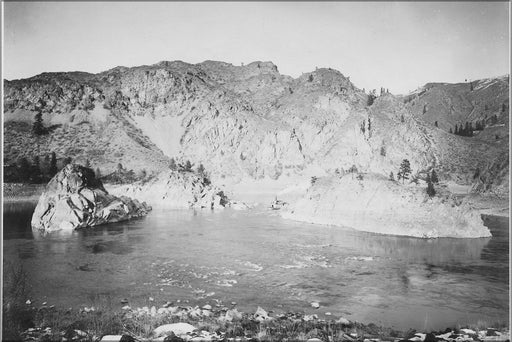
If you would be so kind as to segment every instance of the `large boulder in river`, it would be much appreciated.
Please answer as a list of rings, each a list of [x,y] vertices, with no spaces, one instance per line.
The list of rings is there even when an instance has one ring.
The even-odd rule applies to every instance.
[[[144,203],[123,196],[117,197],[108,193],[100,180],[96,178],[93,170],[76,164],[69,164],[52,178],[41,196],[33,214],[31,223],[33,229],[49,231],[81,228],[126,220],[136,217],[144,216],[152,209]]]

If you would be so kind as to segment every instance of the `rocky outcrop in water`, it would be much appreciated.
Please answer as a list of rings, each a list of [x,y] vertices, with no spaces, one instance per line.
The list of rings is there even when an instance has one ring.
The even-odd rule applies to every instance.
[[[359,230],[384,234],[401,235],[425,238],[449,237],[458,238],[475,238],[491,236],[489,229],[483,225],[480,213],[467,205],[459,203],[454,198],[439,196],[429,198],[425,190],[425,186],[418,186],[391,181],[378,175],[368,174],[353,175],[348,174],[342,177],[331,177],[319,178],[308,190],[304,197],[294,204],[291,209],[282,213],[283,217],[306,222],[350,227]]]
[[[110,189],[111,194],[127,195],[140,201],[144,201],[156,208],[176,209],[197,208],[222,209],[229,203],[227,198],[222,190],[210,184],[208,180],[193,172],[168,170],[149,180],[137,182],[131,184],[114,187]]]
[[[125,196],[116,197],[105,190],[101,181],[97,179],[91,169],[75,164],[69,164],[53,177],[41,196],[33,214],[31,223],[34,230],[54,231],[64,229],[70,230],[126,220],[137,217],[145,216],[151,209],[146,203],[131,199]]]

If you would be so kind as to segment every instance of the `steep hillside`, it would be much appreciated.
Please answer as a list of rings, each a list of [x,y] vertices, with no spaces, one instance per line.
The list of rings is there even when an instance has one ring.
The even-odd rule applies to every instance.
[[[475,171],[495,159],[508,143],[504,135],[498,139],[478,139],[453,135],[441,129],[453,121],[446,120],[436,128],[426,118],[435,118],[433,104],[423,118],[417,115],[418,103],[431,98],[429,94],[440,93],[452,103],[477,101],[468,95],[457,102],[463,92],[458,85],[435,85],[416,95],[412,101],[386,93],[368,107],[368,95],[351,83],[349,78],[331,68],[321,68],[294,79],[279,73],[277,66],[270,62],[254,62],[244,66],[208,61],[194,65],[179,61],[164,61],[153,65],[133,67],[119,67],[96,74],[80,73],[45,73],[28,79],[4,82],[5,164],[12,164],[22,156],[31,157],[56,151],[60,158],[71,157],[80,163],[89,158],[93,168],[100,167],[103,173],[113,171],[119,163],[134,171],[166,169],[171,157],[180,162],[189,160],[196,166],[202,163],[213,180],[221,178],[278,178],[282,175],[299,175],[307,169],[319,168],[330,174],[343,173],[351,169],[388,175],[396,172],[403,159],[409,159],[414,173],[419,175],[433,168],[438,169],[441,177],[468,184],[472,182]],[[489,114],[508,100],[503,97],[504,81],[487,84],[475,83],[473,93],[495,95]],[[44,125],[49,128],[49,133],[41,136],[32,135],[31,128],[36,111],[42,111]],[[461,113],[466,105],[453,106]],[[505,114],[499,114],[497,124],[504,120]],[[457,114],[455,120],[462,120],[462,114]],[[490,134],[487,127],[481,134]]]
[[[484,133],[490,128],[494,134],[476,134],[475,138],[493,142],[500,139],[508,140],[509,111],[509,74],[501,77],[478,80],[470,82],[453,84],[443,83],[430,83],[402,98],[415,117],[427,124],[434,126],[436,122],[440,128],[446,131],[455,130],[455,126],[465,125],[466,122],[472,123],[475,128],[477,121],[483,121],[485,125]],[[496,139],[496,133],[500,138]]]

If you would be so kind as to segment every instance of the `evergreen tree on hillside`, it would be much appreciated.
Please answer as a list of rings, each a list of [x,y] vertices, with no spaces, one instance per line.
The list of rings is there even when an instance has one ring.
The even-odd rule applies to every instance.
[[[50,156],[47,154],[46,154],[43,160],[41,171],[41,172],[45,177],[46,179],[49,175],[50,159]]]
[[[45,134],[46,130],[43,124],[42,113],[40,110],[35,114],[32,130],[33,133],[38,136],[41,135]]]
[[[434,127],[438,127],[438,121],[435,121],[434,125],[436,126]]]
[[[427,180],[426,178],[427,186],[426,191],[429,196],[430,197],[431,197],[435,196],[436,192],[433,185],[432,181],[430,177],[431,176],[427,174]]]
[[[370,106],[374,103],[374,101],[376,98],[376,91],[375,89],[373,90],[369,93],[367,101],[367,105]]]
[[[453,134],[452,128],[450,126],[449,133],[452,134]]]
[[[57,165],[56,153],[54,152],[52,152],[51,155],[50,163],[49,172],[50,177],[52,177],[58,172]]]
[[[430,174],[430,179],[433,183],[438,184],[439,180],[438,176],[435,170],[436,169],[432,169],[431,176]]]
[[[30,171],[30,180],[36,183],[39,183],[41,180],[41,173],[40,162],[40,158],[39,156],[35,156],[33,162],[33,164]]]
[[[31,172],[31,165],[26,157],[22,157],[19,161],[18,171],[20,181],[25,182],[29,180]]]
[[[199,175],[204,177],[205,173],[205,169],[202,163],[198,166],[197,171],[197,172]]]
[[[401,123],[404,123],[405,121],[404,116],[405,115],[401,114],[400,119]]]
[[[397,174],[397,179],[400,180],[401,178],[403,184],[404,182],[404,180],[409,179],[409,175],[411,174],[410,162],[406,159],[403,159],[403,160],[400,166],[399,170]]]
[[[188,160],[187,160],[184,167],[185,169],[185,171],[192,171],[192,165],[190,161]]]
[[[392,171],[391,171],[389,176],[389,180],[394,181],[395,179],[394,180],[394,175]]]

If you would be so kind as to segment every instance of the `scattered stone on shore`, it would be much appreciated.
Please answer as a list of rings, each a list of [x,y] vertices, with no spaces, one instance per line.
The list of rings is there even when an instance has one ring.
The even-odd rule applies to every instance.
[[[336,323],[347,325],[350,324],[349,320],[343,317],[340,317],[337,321],[336,319]]]
[[[69,230],[94,226],[109,223],[122,221],[147,215],[151,208],[145,204],[124,196],[117,197],[108,193],[100,180],[96,178],[93,170],[77,164],[68,164],[50,180],[39,200],[32,217],[31,224],[33,229],[37,230],[52,231],[64,229]]]
[[[197,329],[196,328],[190,324],[186,323],[171,323],[173,324],[168,324],[162,325],[153,330],[153,334],[157,337],[170,334],[171,332],[177,336],[184,335],[185,335],[192,332]]]
[[[311,304],[311,308],[312,307],[316,309],[320,308],[320,304],[317,302],[312,302]]]
[[[123,336],[124,335],[105,335],[101,338],[100,342],[120,342]]]
[[[255,320],[259,321],[260,322],[266,321],[271,319],[271,317],[269,317],[267,312],[262,308],[258,306],[258,307],[254,315]]]
[[[510,339],[510,332],[507,328],[500,331],[492,328],[476,331],[472,329],[466,328],[440,333],[431,333],[415,332],[405,335],[403,339],[397,338],[397,331],[393,334],[384,328],[378,328],[373,324],[365,325],[358,323],[352,323],[343,317],[335,321],[320,319],[317,314],[308,315],[292,312],[275,314],[272,318],[269,313],[259,306],[254,314],[241,313],[235,308],[229,309],[225,306],[208,310],[209,304],[205,304],[201,307],[179,306],[133,308],[127,307],[122,313],[122,319],[127,321],[144,322],[149,317],[151,322],[166,322],[178,319],[182,322],[161,325],[153,330],[151,341],[216,341],[220,340],[231,341],[263,339],[269,336],[266,330],[270,327],[281,327],[285,330],[291,324],[296,330],[296,326],[317,327],[304,335],[302,341],[327,341],[321,333],[322,329],[318,327],[339,324],[336,329],[340,329],[338,341],[363,342],[403,342],[407,341],[428,342],[504,342]],[[21,334],[23,341],[55,340],[49,337],[59,335],[66,338],[58,341],[71,341],[130,342],[141,340],[141,336],[119,335],[105,335],[101,338],[89,330],[70,329],[61,332],[46,328],[30,328]],[[250,327],[241,335],[229,335],[229,327],[239,325]],[[198,322],[204,322],[211,325],[225,327],[221,330],[217,329],[213,332],[205,331],[202,325],[194,326]],[[100,310],[93,313],[86,307],[92,315],[101,314]],[[186,323],[189,319],[195,324]],[[83,314],[85,309],[78,311]]]

